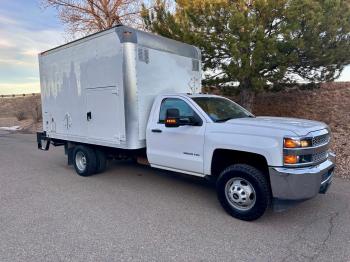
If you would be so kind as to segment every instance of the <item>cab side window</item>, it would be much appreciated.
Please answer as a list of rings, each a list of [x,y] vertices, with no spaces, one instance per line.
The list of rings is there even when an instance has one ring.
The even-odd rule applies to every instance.
[[[162,102],[160,110],[159,123],[164,123],[166,115],[166,111],[171,108],[178,109],[180,114],[180,118],[187,118],[194,117],[195,115],[195,113],[193,109],[184,101],[180,99],[176,98],[167,98],[162,101]]]

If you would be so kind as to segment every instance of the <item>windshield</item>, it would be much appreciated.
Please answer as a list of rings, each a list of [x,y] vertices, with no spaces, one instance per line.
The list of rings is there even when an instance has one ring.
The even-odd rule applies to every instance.
[[[251,117],[255,117],[251,113],[232,101],[228,99],[217,97],[193,97],[192,99],[199,105],[214,122],[223,122],[227,121],[231,119]]]

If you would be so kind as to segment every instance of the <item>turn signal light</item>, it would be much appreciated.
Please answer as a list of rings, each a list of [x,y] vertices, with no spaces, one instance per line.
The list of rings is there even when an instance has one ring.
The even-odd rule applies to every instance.
[[[166,123],[169,124],[176,124],[177,120],[176,122],[176,119],[166,119]]]
[[[284,147],[287,148],[293,148],[310,147],[311,145],[311,141],[309,140],[302,140],[289,138],[285,138],[284,141]]]
[[[298,140],[293,139],[289,138],[285,138],[284,141],[284,147],[287,148],[296,148],[300,147],[300,141]]]
[[[295,155],[288,155],[284,156],[284,163],[287,164],[297,164],[299,160],[299,157]]]

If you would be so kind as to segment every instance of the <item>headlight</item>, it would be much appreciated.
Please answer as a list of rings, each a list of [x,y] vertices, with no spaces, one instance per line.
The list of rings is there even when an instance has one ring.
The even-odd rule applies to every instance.
[[[311,139],[302,139],[288,138],[284,138],[284,148],[301,148],[310,147],[312,143]]]
[[[283,158],[285,166],[286,165],[291,165],[304,164],[312,161],[311,155],[305,155],[297,154],[298,151],[312,147],[312,138],[294,138],[286,137],[288,138],[284,138],[284,153]]]

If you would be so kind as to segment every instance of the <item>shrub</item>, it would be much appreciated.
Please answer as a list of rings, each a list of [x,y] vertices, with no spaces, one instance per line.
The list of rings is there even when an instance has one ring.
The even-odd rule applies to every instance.
[[[41,121],[42,121],[42,115],[41,104],[39,103],[37,103],[32,110],[32,117],[34,122],[37,123]]]
[[[15,117],[16,117],[18,121],[24,120],[26,118],[25,115],[25,111],[21,110],[20,110],[16,112],[15,113]]]

